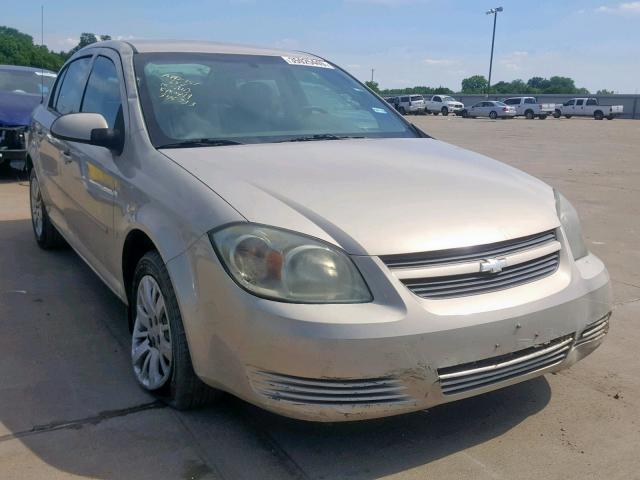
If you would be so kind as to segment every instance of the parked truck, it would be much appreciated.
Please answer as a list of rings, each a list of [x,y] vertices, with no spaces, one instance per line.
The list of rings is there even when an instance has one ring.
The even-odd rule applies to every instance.
[[[429,99],[425,98],[425,114],[431,113],[437,115],[441,112],[443,116],[447,116],[450,113],[454,113],[457,115],[461,115],[464,108],[464,104],[454,99],[453,97],[445,95],[434,95]]]
[[[556,105],[551,103],[539,103],[535,97],[512,97],[503,100],[504,103],[515,108],[517,116],[524,116],[528,119],[533,119],[535,118],[544,119],[555,112]]]
[[[556,119],[563,115],[567,118],[574,116],[590,116],[597,120],[602,120],[604,117],[610,120],[623,113],[623,105],[600,105],[597,98],[590,98],[574,98],[561,105],[557,105],[553,115]]]

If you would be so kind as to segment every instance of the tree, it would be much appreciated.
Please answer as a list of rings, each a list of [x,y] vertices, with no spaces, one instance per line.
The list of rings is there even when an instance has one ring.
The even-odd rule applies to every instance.
[[[377,93],[380,93],[379,86],[379,85],[377,82],[373,81],[366,81],[365,84],[368,88]]]
[[[609,90],[605,89],[601,89],[597,91],[597,95],[611,95],[615,93],[616,92]]]
[[[549,87],[545,89],[544,93],[561,93],[570,94],[577,93],[575,83],[573,79],[566,77],[556,76],[552,76],[549,80]]]
[[[550,81],[542,77],[531,77],[527,82],[528,87],[531,89],[532,93],[538,93],[543,91],[550,87]]]
[[[487,89],[488,82],[484,76],[480,75],[475,75],[470,77],[469,77],[462,80],[462,93],[484,93]]]
[[[19,65],[24,66],[39,67],[55,71],[59,70],[64,61],[64,56],[50,51],[44,46],[34,44],[32,37],[15,29],[4,26],[0,26],[0,64]]]

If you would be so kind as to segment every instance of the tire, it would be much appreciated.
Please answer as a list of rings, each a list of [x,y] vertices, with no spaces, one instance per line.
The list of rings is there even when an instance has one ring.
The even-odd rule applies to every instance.
[[[532,120],[535,118],[534,113],[532,110],[528,110],[525,112],[525,116],[527,118],[525,119]]]
[[[609,115],[605,118],[608,120],[612,120],[614,119],[614,115]]]
[[[469,118],[469,115],[467,110],[463,110],[461,114],[463,118]]]
[[[541,120],[545,120],[547,117],[547,115],[545,114],[541,115],[540,115],[537,117]]]
[[[432,113],[434,116],[438,116],[440,112],[437,111],[433,111]]]
[[[40,248],[47,250],[61,248],[67,246],[66,242],[51,222],[46,210],[46,207],[42,198],[40,188],[35,169],[32,169],[29,177],[30,189],[30,206],[32,225],[35,238]]]
[[[603,112],[599,110],[594,112],[594,119],[597,120],[603,120],[604,116]]]
[[[402,115],[406,115],[406,113],[405,108],[401,106],[401,107],[398,108],[399,113]]]
[[[497,119],[497,112],[493,111],[492,110],[489,114],[489,118],[493,120]]]
[[[561,117],[561,112],[559,110],[555,110],[553,114],[553,117],[556,118],[556,119]]]
[[[167,270],[162,259],[157,251],[150,251],[143,256],[136,267],[130,297],[130,307],[133,313],[133,327],[131,349],[131,360],[135,378],[142,387],[162,401],[179,410],[186,410],[205,405],[220,397],[222,393],[206,385],[197,377],[193,369],[190,353],[176,296]]]
[[[570,119],[572,116],[573,115],[565,115],[565,118]]]
[[[443,116],[448,116],[449,112],[447,107],[442,107],[441,112]]]

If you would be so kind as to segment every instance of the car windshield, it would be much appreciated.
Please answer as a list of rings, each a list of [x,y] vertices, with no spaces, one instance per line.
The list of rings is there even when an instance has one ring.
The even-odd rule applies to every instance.
[[[156,147],[177,146],[225,145],[243,143],[262,143],[287,141],[327,140],[355,137],[360,138],[419,137],[419,133],[400,118],[388,104],[377,97],[343,71],[326,62],[310,56],[291,57],[226,54],[178,53],[142,53],[133,57],[143,113],[152,142]]]
[[[56,76],[53,72],[43,71],[4,70],[0,69],[0,91],[16,93],[28,94],[47,95],[51,86],[55,80]]]

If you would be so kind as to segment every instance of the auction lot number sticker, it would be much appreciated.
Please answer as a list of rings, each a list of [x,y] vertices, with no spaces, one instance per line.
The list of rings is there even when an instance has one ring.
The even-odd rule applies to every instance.
[[[321,59],[311,57],[299,56],[282,56],[283,59],[288,63],[292,65],[299,65],[316,67],[323,68],[334,69],[334,67],[327,62]]]

